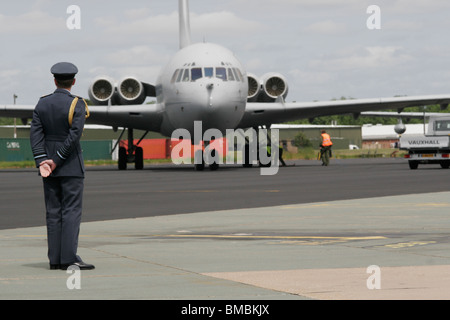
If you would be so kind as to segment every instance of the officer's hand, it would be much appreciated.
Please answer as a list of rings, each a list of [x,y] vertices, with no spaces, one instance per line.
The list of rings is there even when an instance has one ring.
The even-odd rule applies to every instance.
[[[49,159],[51,160],[46,160],[40,163],[40,170],[41,176],[46,177],[47,177],[55,170],[56,166],[56,165],[53,160]]]
[[[39,168],[41,176],[45,178],[49,176],[50,175],[52,171],[51,166],[47,163],[43,163],[45,162],[41,163]]]
[[[53,160],[47,160],[46,162],[49,164],[52,172],[55,170],[56,166],[57,166]]]

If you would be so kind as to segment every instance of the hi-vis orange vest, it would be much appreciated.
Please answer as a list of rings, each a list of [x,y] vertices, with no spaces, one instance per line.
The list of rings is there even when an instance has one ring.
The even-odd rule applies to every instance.
[[[328,146],[332,146],[333,143],[332,142],[329,134],[325,133],[321,134],[323,140],[322,142],[322,146],[326,147]]]

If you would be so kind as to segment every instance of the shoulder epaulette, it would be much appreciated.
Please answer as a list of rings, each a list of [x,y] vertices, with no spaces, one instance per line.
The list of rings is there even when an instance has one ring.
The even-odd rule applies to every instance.
[[[54,93],[50,93],[50,94],[45,95],[40,98],[41,99],[52,95]]]
[[[85,106],[86,113],[85,118],[87,118],[91,115],[90,114],[87,103],[86,102],[83,98],[77,97],[76,96],[72,102],[69,112],[68,119],[70,128],[72,126],[72,122],[75,109],[76,105],[77,104],[79,99],[80,99],[84,102]]]
[[[87,119],[88,117],[89,119],[90,113],[88,106],[88,105],[85,99],[80,97],[79,99],[80,99],[84,102],[85,106],[86,114],[85,118]]]

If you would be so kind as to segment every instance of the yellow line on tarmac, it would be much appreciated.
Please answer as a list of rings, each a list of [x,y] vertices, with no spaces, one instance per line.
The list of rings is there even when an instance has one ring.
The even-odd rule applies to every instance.
[[[138,235],[141,237],[164,238],[201,238],[234,239],[270,239],[277,240],[275,239],[290,240],[336,240],[345,241],[368,240],[375,240],[388,239],[383,236],[363,236],[359,237],[331,236],[291,236],[251,235],[245,234],[241,235],[237,234],[224,235],[210,234],[167,234],[169,235],[160,234],[158,235]],[[91,238],[105,238],[112,237],[110,238],[125,237],[133,237],[136,235],[80,235],[80,237]],[[46,237],[46,235],[17,235],[13,238],[42,238]]]
[[[160,193],[219,193],[223,191],[219,190],[214,190],[208,189],[210,190],[158,190],[153,192]],[[281,191],[279,190],[271,190],[251,189],[245,190],[239,189],[235,189],[237,190],[228,190],[231,192],[237,192],[242,193],[240,192],[253,193],[277,193]]]
[[[199,234],[195,235],[191,234],[192,235],[154,235],[151,237],[187,238],[210,238],[233,239],[243,239],[241,238],[250,239],[288,239],[293,240],[297,239],[298,240],[303,239],[322,240],[326,239],[327,240],[341,240],[345,241],[360,240],[374,240],[387,239],[386,237],[380,236],[351,237],[341,237],[319,236],[269,236],[259,235],[261,236],[255,235],[211,235],[203,234],[205,235]]]

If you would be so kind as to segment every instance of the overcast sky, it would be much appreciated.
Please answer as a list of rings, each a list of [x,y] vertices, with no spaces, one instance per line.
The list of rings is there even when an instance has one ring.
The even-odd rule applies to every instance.
[[[289,87],[288,101],[328,100],[341,97],[366,98],[450,93],[450,17],[450,0],[224,0],[220,1],[202,0],[190,0],[192,42],[208,41],[222,45],[233,51],[249,72],[259,76],[269,72],[279,72],[288,79]],[[126,1],[94,0],[21,0],[17,1],[3,1],[0,5],[0,104],[13,104],[13,94],[18,95],[17,104],[35,104],[39,97],[54,90],[50,68],[55,62],[68,61],[75,63],[80,70],[73,93],[86,97],[89,85],[96,76],[106,75],[119,81],[124,76],[133,75],[148,83],[154,83],[160,70],[178,49],[178,0],[130,0]],[[69,30],[66,23],[71,14],[66,11],[71,4],[80,7],[80,29]],[[381,29],[369,29],[366,22],[373,15],[366,10],[371,5],[377,5],[381,10]]]

